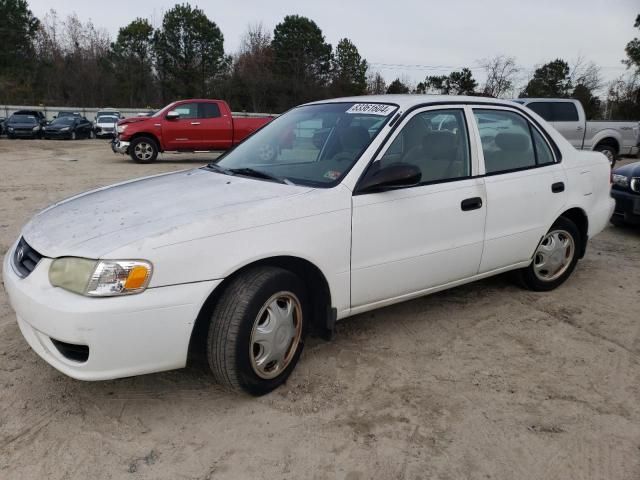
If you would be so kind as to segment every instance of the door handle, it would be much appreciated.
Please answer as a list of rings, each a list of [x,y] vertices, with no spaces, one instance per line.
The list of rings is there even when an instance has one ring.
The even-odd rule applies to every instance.
[[[582,126],[578,126],[577,129],[579,131],[583,130],[583,127]]]
[[[472,210],[479,209],[481,208],[483,203],[481,198],[479,197],[472,197],[474,198],[469,198],[462,201],[461,204],[461,209],[464,211],[468,211]]]
[[[200,125],[200,122],[191,122],[191,125]]]
[[[557,183],[553,183],[551,187],[551,191],[554,193],[559,193],[564,191],[565,189],[565,187],[564,182],[555,182]]]

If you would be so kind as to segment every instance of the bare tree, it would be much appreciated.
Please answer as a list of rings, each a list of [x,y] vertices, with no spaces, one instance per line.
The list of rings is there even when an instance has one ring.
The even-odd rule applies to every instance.
[[[588,61],[582,56],[578,56],[571,66],[569,77],[573,86],[582,85],[593,92],[597,91],[603,88],[604,84],[602,80],[600,69],[594,62]]]
[[[485,70],[486,76],[486,81],[483,87],[483,92],[485,95],[498,98],[506,95],[514,90],[515,83],[518,79],[521,69],[517,64],[514,57],[501,55],[484,59],[478,61],[478,65]]]
[[[242,39],[240,50],[235,57],[233,66],[232,81],[235,91],[230,94],[240,97],[237,101],[242,108],[248,108],[255,112],[263,111],[274,108],[269,103],[269,94],[274,85],[273,62],[273,54],[271,46],[271,36],[261,23],[249,25]]]
[[[379,72],[369,72],[367,75],[367,94],[386,94],[387,86],[385,80]]]

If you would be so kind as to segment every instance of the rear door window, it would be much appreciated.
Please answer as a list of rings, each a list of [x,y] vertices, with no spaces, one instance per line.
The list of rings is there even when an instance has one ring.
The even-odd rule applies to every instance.
[[[575,104],[568,102],[552,102],[553,108],[553,121],[560,122],[575,122],[579,120],[578,113]]]
[[[205,119],[210,118],[219,118],[221,115],[220,110],[218,104],[214,103],[200,103],[200,117]]]

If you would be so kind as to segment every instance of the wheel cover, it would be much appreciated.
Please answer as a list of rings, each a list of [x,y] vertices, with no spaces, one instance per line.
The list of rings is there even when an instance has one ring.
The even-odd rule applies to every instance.
[[[145,142],[140,142],[135,146],[134,151],[136,158],[143,160],[148,160],[152,158],[153,154],[153,147],[149,143]]]
[[[249,354],[253,370],[260,377],[264,379],[271,379],[276,377],[284,371],[290,364],[301,341],[303,320],[301,304],[294,293],[286,291],[277,293],[268,299],[260,310],[254,322],[249,347]]]
[[[535,274],[538,279],[547,282],[553,281],[563,275],[570,266],[575,254],[575,243],[573,237],[566,230],[553,230],[546,235],[538,247],[534,255],[533,268]]]

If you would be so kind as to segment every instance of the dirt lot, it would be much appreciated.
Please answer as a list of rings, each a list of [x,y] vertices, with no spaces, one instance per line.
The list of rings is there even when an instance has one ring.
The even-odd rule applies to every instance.
[[[334,342],[311,340],[287,385],[266,397],[254,399],[224,392],[197,368],[101,383],[84,383],[62,376],[33,353],[21,336],[4,290],[0,288],[0,479],[258,479],[521,479],[640,479],[640,230],[611,228],[592,241],[586,257],[563,288],[543,295],[517,289],[503,276],[349,319],[340,324]],[[208,157],[168,156],[152,166],[138,165],[111,153],[104,141],[11,141],[0,139],[0,254],[4,254],[24,224],[37,210],[74,193],[136,176],[197,166]]]

